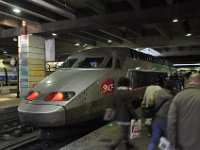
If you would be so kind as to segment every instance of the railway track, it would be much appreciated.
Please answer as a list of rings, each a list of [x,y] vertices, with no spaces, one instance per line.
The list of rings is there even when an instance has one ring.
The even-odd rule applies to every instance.
[[[21,123],[20,122],[19,115],[18,117],[17,107],[11,107],[9,108],[0,108],[0,149],[13,149],[22,145],[29,142],[36,140],[38,135],[38,131],[34,131],[34,128],[30,127],[32,126],[27,126]]]
[[[44,140],[40,140],[38,136],[42,133],[40,131],[30,126],[27,126],[21,123],[20,122],[17,111],[17,107],[12,107],[14,108],[0,109],[0,150],[13,150],[11,149],[20,150],[52,150],[59,149],[72,142],[92,131],[98,128],[99,124],[97,124],[95,128],[95,125],[82,127],[82,131],[80,127],[79,127],[75,129],[67,129],[65,133],[71,131],[69,135],[64,138],[56,139]],[[76,130],[78,129],[79,131]]]

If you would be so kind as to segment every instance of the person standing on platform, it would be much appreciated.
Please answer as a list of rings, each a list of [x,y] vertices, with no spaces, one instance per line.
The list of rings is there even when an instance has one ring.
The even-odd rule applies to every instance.
[[[174,98],[170,107],[168,117],[168,128],[167,130],[168,138],[172,146],[179,150],[199,150],[200,148],[200,116],[199,118],[200,110],[200,73],[195,73],[197,74],[192,74],[190,78],[189,78],[186,86],[185,89],[178,93]]]
[[[114,138],[110,145],[108,145],[109,149],[113,150],[118,147],[119,144],[122,143],[125,145],[126,149],[130,148],[128,147],[133,147],[129,142],[129,133],[130,123],[131,119],[138,119],[137,115],[134,110],[134,108],[131,101],[132,101],[132,97],[131,93],[129,89],[129,79],[124,77],[121,77],[118,82],[117,93],[115,97],[114,98],[113,107],[116,113],[115,116],[115,120],[120,129],[119,128],[120,132],[119,135],[115,140]]]
[[[173,81],[169,80],[168,80],[164,83],[164,87],[158,91],[156,96],[155,99],[155,113],[156,113],[153,119],[152,124],[152,134],[148,148],[148,150],[155,150],[155,147],[159,140],[162,135],[165,136],[166,136],[167,126],[167,116],[170,104],[173,97],[172,90],[173,92],[174,86],[175,86]]]

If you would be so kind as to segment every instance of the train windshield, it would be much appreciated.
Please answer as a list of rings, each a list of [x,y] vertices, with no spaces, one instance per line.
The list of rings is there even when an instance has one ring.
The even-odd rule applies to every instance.
[[[79,63],[78,68],[99,68],[102,63],[102,62],[104,59],[104,57],[97,57],[93,58],[86,58],[82,61]]]
[[[68,60],[66,61],[62,64],[61,68],[71,68],[73,64],[77,61],[77,58],[68,58],[70,59],[66,59]]]

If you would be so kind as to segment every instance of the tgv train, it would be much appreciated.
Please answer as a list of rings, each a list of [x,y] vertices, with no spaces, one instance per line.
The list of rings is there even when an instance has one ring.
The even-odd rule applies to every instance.
[[[72,55],[64,62],[60,69],[59,69],[47,77],[32,89],[25,99],[21,103],[18,108],[18,110],[21,121],[32,124],[32,125],[42,127],[51,127],[71,125],[79,123],[93,120],[97,118],[102,118],[103,115],[106,108],[111,106],[113,98],[116,92],[117,82],[120,77],[127,76],[131,82],[131,87],[134,91],[133,94],[138,95],[143,94],[144,87],[151,83],[154,77],[159,76],[166,77],[173,69],[169,63],[149,55],[144,54],[128,48],[96,48],[94,49],[86,50]]]

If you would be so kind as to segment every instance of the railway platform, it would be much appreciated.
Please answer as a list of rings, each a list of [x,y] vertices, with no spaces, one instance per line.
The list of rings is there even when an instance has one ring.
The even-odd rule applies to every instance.
[[[108,146],[112,140],[112,139],[117,137],[118,135],[118,126],[113,122],[111,122],[98,129],[79,139],[61,148],[60,150],[107,150],[109,149]],[[130,150],[146,150],[150,139],[148,136],[147,131],[145,127],[143,127],[141,137],[131,140],[131,142],[134,146],[134,148],[130,148]],[[122,144],[120,144],[116,150],[125,150],[125,146]]]
[[[0,108],[14,107],[19,105],[19,104],[22,100],[22,98],[16,98],[16,94],[0,94]]]

